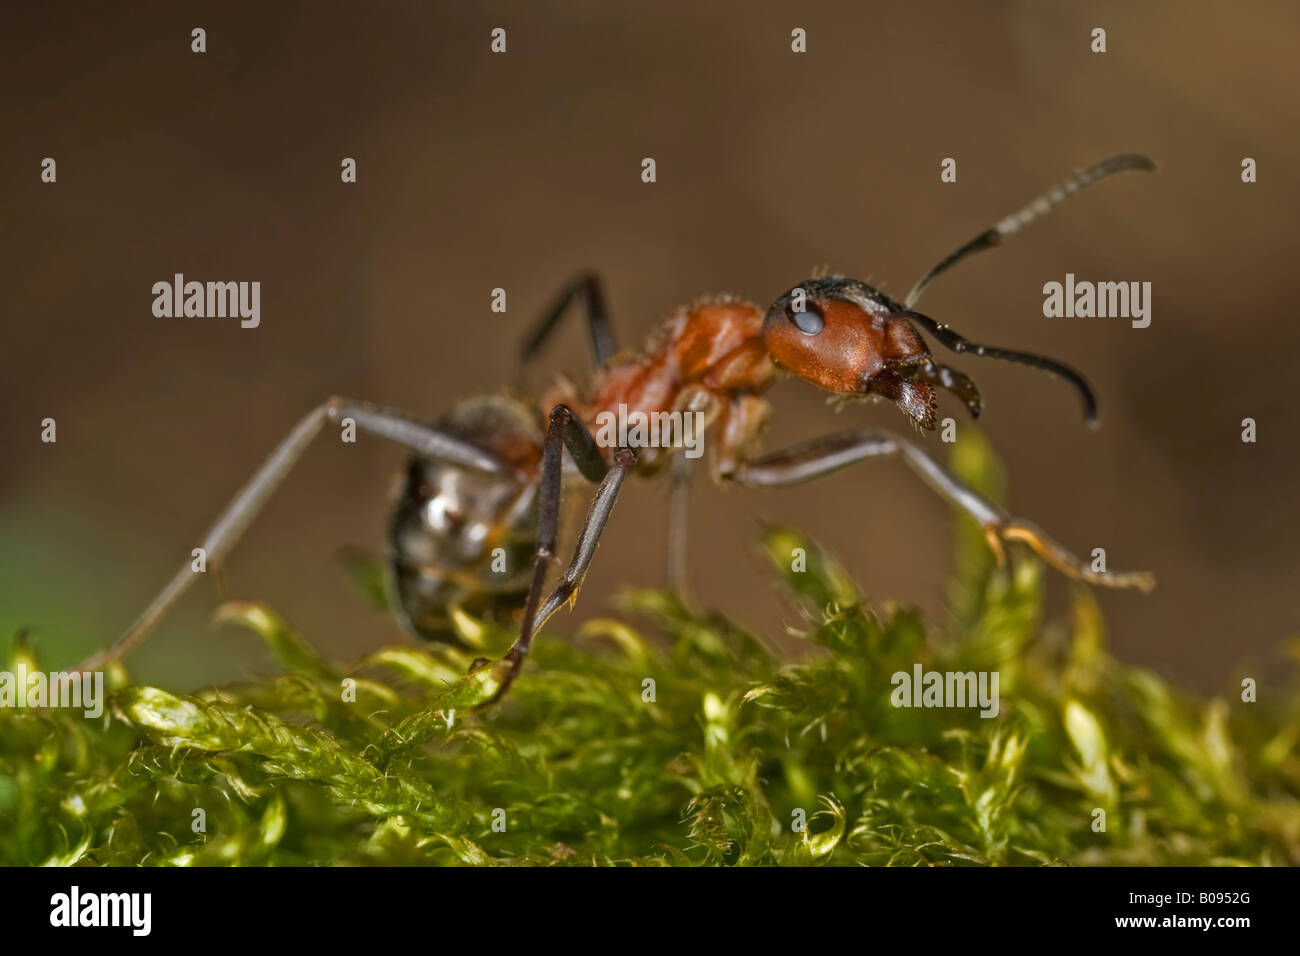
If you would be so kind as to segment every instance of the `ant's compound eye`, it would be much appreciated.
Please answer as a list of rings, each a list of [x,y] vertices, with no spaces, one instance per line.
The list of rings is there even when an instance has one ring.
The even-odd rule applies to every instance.
[[[812,302],[805,302],[805,311],[796,312],[788,305],[786,311],[787,318],[803,333],[810,336],[814,336],[820,333],[824,327],[824,316],[820,308]]]

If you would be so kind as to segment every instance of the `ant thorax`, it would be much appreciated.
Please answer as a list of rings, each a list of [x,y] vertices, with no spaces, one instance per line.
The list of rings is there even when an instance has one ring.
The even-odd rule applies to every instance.
[[[763,311],[753,303],[730,296],[714,296],[676,309],[652,332],[643,351],[621,354],[594,374],[583,390],[569,378],[559,378],[545,395],[542,405],[547,412],[561,402],[576,411],[608,457],[616,447],[631,447],[637,454],[637,471],[659,471],[675,449],[689,458],[701,457],[704,431],[710,430],[715,465],[731,461],[752,442],[766,417],[767,405],[758,395],[774,383],[776,371],[762,344]]]

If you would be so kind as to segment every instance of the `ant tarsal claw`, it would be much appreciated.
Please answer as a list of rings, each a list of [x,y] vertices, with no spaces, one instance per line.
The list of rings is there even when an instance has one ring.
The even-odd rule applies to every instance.
[[[996,560],[999,567],[1005,566],[1007,561],[1005,550],[1000,535],[1000,529],[996,527],[986,527],[984,530],[987,543],[990,549],[994,554]]]
[[[1154,575],[1149,572],[1115,572],[1103,570],[1095,570],[1048,537],[1043,531],[1030,523],[1022,520],[1014,520],[1003,525],[999,530],[1000,536],[1007,541],[1019,541],[1028,545],[1033,551],[1066,576],[1102,586],[1116,588],[1136,588],[1145,593],[1152,590],[1156,583]]]

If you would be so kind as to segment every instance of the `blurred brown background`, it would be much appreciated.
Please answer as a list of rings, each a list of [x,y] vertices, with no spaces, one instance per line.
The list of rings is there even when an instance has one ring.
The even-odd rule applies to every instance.
[[[1161,579],[1155,594],[1101,593],[1119,655],[1204,687],[1222,687],[1243,659],[1277,673],[1276,644],[1297,629],[1295,335],[1299,8],[1289,3],[587,3],[133,3],[130,14],[88,3],[23,6],[7,13],[3,60],[3,413],[0,429],[0,633],[30,626],[56,666],[116,637],[180,563],[230,496],[300,415],[331,392],[380,401],[434,417],[465,393],[511,380],[519,336],[563,280],[584,266],[603,272],[622,339],[636,343],[669,307],[709,291],[735,291],[765,304],[824,262],[902,296],[925,267],[1071,171],[1114,152],[1145,151],[1160,163],[1157,175],[1127,174],[1097,187],[1002,248],[965,263],[926,293],[925,310],[979,340],[1049,353],[1086,370],[1102,399],[1102,430],[1081,428],[1075,397],[1058,383],[1020,368],[954,357],[985,392],[985,429],[1006,461],[1012,507],[1081,552],[1105,546],[1112,568],[1151,568]],[[781,492],[719,491],[697,481],[691,555],[696,593],[769,634],[797,618],[775,598],[754,549],[756,515],[797,523],[839,554],[872,594],[918,604],[939,617],[950,548],[947,510],[897,463],[861,464],[818,485]],[[327,438],[314,447],[228,562],[227,594],[264,598],[332,653],[393,640],[397,625],[366,608],[333,559],[341,544],[381,549],[388,483],[403,454],[372,439],[351,447]],[[188,595],[134,662],[143,679],[223,680],[261,663],[252,639],[205,625],[218,597],[209,580]],[[662,581],[664,486],[638,483],[620,504],[584,593],[580,614],[607,613],[611,588]],[[1083,279],[1152,281],[1153,325],[1141,331],[1118,319],[1044,319],[1041,286],[1069,272]],[[153,318],[151,285],[177,272],[197,280],[261,280],[262,327],[243,331],[236,320]],[[838,417],[807,387],[782,385],[769,447],[854,423],[906,427],[892,406],[857,407]],[[585,367],[585,339],[574,322],[545,360],[555,370]],[[358,158],[359,183],[339,183],[343,156]],[[507,28],[508,54],[489,54],[489,31]],[[58,444],[40,444],[39,421],[57,418]],[[488,311],[494,286],[508,289],[509,313]],[[57,185],[38,181],[44,156],[58,160]],[[958,183],[940,183],[939,161],[957,158]],[[1239,182],[1244,156],[1258,160],[1259,183]],[[1244,416],[1258,419],[1258,444],[1239,441]],[[1094,26],[1108,29],[1108,53],[1089,52]],[[790,53],[792,28],[807,29],[809,53]],[[658,183],[639,181],[643,156],[657,159]],[[194,26],[207,29],[207,54],[189,52]]]

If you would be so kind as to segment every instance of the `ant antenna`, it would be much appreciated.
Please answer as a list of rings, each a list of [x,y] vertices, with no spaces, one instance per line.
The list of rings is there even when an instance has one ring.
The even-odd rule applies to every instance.
[[[1006,237],[1046,214],[1070,196],[1091,184],[1116,173],[1127,170],[1153,171],[1156,167],[1154,161],[1142,154],[1122,154],[1102,161],[1078,173],[1044,193],[1020,210],[1005,218],[993,227],[977,236],[947,256],[925,274],[913,287],[903,302],[908,309],[918,300],[925,287],[937,276],[971,254],[997,245]]]
[[[1063,379],[1074,387],[1079,394],[1083,405],[1085,422],[1090,427],[1095,427],[1097,422],[1097,405],[1095,396],[1086,379],[1077,371],[1068,365],[1040,355],[972,343],[946,325],[941,324],[929,316],[910,310],[903,310],[889,314],[911,320],[922,326],[941,344],[957,353],[967,353],[981,357],[995,358],[1036,368]]]

